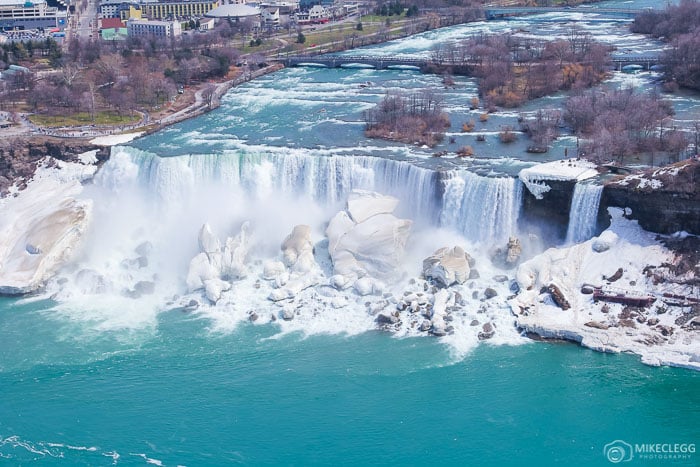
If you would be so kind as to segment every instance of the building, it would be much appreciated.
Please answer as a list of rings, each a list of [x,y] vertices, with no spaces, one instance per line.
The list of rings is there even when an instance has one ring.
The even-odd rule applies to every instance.
[[[262,8],[261,11],[261,16],[263,24],[267,26],[278,26],[280,23],[280,14],[279,9],[275,8]]]
[[[100,2],[98,9],[99,16],[102,18],[118,18],[121,5],[124,4],[128,4],[129,2],[122,0],[104,0]]]
[[[120,18],[116,17],[111,17],[107,18],[103,18],[98,20],[99,29],[118,29],[126,27],[124,23]]]
[[[209,11],[219,6],[219,0],[177,0],[173,1],[141,0],[136,1],[118,0],[104,0],[100,3],[99,10],[100,17],[105,18],[119,17],[123,20],[127,20],[132,18],[147,17],[151,19],[184,18],[201,17]],[[138,10],[141,13],[135,14]]]
[[[45,0],[0,0],[0,30],[18,30],[42,28],[61,28],[65,27],[67,18],[65,10],[60,10],[55,7],[49,7]]]
[[[329,9],[321,5],[315,5],[306,11],[297,12],[295,15],[296,22],[299,24],[318,24],[327,23],[330,19],[332,15]]]
[[[206,13],[206,17],[214,18],[218,20],[223,19],[227,19],[233,21],[242,21],[240,20],[250,19],[259,23],[261,14],[261,11],[257,8],[252,7],[244,4],[230,4],[222,5]]]
[[[141,2],[142,15],[153,19],[176,18],[180,18],[203,17],[205,14],[219,6],[219,0],[194,0],[192,1],[177,1],[155,2]]]
[[[146,20],[131,19],[127,21],[127,31],[129,37],[147,37],[170,38],[180,36],[182,32],[180,21],[168,21]]]
[[[260,8],[271,10],[278,9],[281,15],[287,15],[296,12],[299,8],[299,1],[297,0],[285,1],[287,0],[273,0],[269,1],[264,1],[260,3]]]

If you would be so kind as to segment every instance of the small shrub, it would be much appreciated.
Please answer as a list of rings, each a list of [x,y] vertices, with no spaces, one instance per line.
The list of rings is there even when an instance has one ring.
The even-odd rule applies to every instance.
[[[472,119],[462,125],[462,131],[465,132],[472,132],[475,127],[475,123],[473,119]]]
[[[499,138],[502,143],[508,144],[513,142],[516,141],[517,137],[511,126],[505,126],[499,134]]]
[[[474,155],[474,151],[472,147],[470,146],[462,146],[457,152],[458,157],[471,157]]]

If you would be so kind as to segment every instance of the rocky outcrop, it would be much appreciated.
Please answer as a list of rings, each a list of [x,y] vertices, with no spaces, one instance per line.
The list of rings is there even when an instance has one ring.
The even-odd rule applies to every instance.
[[[96,166],[50,160],[46,158],[26,188],[14,196],[0,199],[0,290],[0,294],[21,294],[34,291],[43,285],[71,255],[87,228],[92,210],[92,202],[77,198],[82,189],[82,182],[94,174]]]
[[[682,231],[700,235],[700,164],[700,160],[692,159],[661,168],[650,169],[642,173],[618,178],[605,185],[600,205],[606,208],[612,206],[628,208],[627,217],[637,220],[642,228],[648,231],[667,234]]]
[[[470,278],[471,267],[476,263],[459,245],[452,248],[444,247],[437,250],[430,256],[423,261],[423,274],[425,278],[432,281],[442,287],[448,287],[454,284],[462,284]]]
[[[5,194],[10,186],[15,183],[22,188],[26,185],[26,181],[33,176],[38,166],[47,156],[53,161],[77,161],[79,155],[88,151],[96,150],[96,157],[98,161],[106,160],[109,156],[109,148],[99,148],[83,141],[71,141],[45,137],[32,137],[31,139],[15,138],[0,140],[0,196]]]
[[[411,221],[398,218],[392,214],[399,201],[396,198],[362,190],[354,190],[349,196],[346,209],[337,213],[330,222],[326,230],[329,242],[328,249],[332,260],[335,273],[346,277],[357,277],[370,276],[380,278],[391,276],[396,270],[399,261],[403,254],[404,248],[410,231]]]
[[[508,242],[505,248],[499,248],[494,251],[492,255],[492,261],[495,265],[506,268],[511,268],[517,265],[520,259],[522,252],[522,248],[520,240],[516,237],[510,237]]]
[[[307,225],[296,225],[290,234],[286,237],[281,246],[284,265],[293,271],[302,273],[308,272],[316,266],[314,259],[314,250],[311,238],[311,227]]]
[[[215,303],[220,297],[222,292],[230,289],[230,281],[240,279],[246,276],[247,270],[246,262],[249,246],[248,230],[249,226],[247,222],[241,226],[239,234],[234,237],[228,237],[223,247],[218,237],[213,234],[209,225],[205,223],[200,230],[198,241],[200,252],[191,260],[186,281],[189,292],[205,288],[205,293],[208,299]]]

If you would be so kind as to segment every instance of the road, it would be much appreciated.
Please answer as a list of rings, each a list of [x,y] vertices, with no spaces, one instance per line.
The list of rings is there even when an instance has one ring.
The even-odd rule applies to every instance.
[[[97,30],[97,4],[98,0],[84,0],[77,3],[76,8],[76,13],[70,18],[70,29],[66,36],[69,38],[75,36],[81,39],[88,40],[92,38],[96,38]]]

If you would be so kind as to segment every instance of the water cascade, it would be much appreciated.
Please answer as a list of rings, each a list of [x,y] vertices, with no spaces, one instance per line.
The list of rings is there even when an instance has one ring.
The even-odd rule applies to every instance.
[[[481,242],[504,243],[511,236],[517,233],[517,224],[522,204],[522,184],[518,179],[510,177],[482,177],[468,171],[463,170],[449,172],[445,181],[445,189],[440,220],[442,226],[454,228],[471,240]]]
[[[585,241],[589,239],[595,234],[599,207],[603,186],[589,183],[576,183],[570,209],[569,222],[566,239],[566,243],[577,243]]]

